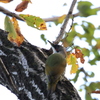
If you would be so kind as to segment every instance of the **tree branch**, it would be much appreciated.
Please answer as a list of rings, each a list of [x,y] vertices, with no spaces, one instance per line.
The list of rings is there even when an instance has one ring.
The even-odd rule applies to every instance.
[[[79,96],[77,91],[71,83],[67,78],[63,77],[63,79],[58,82],[55,92],[51,95],[49,99],[48,99],[47,92],[47,81],[45,73],[45,62],[47,57],[51,54],[50,51],[50,50],[43,49],[30,44],[31,43],[26,42],[26,41],[19,47],[16,46],[9,41],[8,42],[7,37],[8,33],[0,29],[0,84],[7,87],[12,92],[17,96],[19,100],[77,100],[81,100],[80,96]]]
[[[56,17],[45,18],[43,19],[47,22],[50,22],[58,20],[60,16],[56,16]],[[70,15],[76,17],[80,15],[80,12]],[[100,10],[100,7],[95,7],[97,8],[93,8],[96,9]]]
[[[19,15],[12,12],[0,6],[0,12],[1,12],[11,17],[14,17],[18,19],[19,20],[24,21]],[[58,20],[60,16],[55,16],[57,17],[44,18],[42,19],[46,22],[52,22]],[[78,13],[76,13],[72,15],[70,15],[76,17],[80,15],[79,11]],[[96,7],[98,8],[94,8],[100,10],[100,7]]]
[[[66,27],[68,23],[69,19],[72,15],[73,10],[75,5],[77,1],[78,0],[73,0],[73,1],[69,10],[68,14],[67,14],[64,22],[61,28],[60,32],[58,36],[54,42],[56,44],[58,44],[62,38],[65,32]]]
[[[9,16],[14,17],[22,21],[24,21],[20,16],[12,12],[11,12],[8,10],[0,6],[0,12],[1,12]]]

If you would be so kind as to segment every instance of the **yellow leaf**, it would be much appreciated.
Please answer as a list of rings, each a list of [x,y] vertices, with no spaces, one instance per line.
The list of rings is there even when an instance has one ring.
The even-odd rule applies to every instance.
[[[76,73],[79,67],[78,64],[73,64],[71,69],[70,74],[75,73]]]
[[[14,0],[0,0],[0,2],[4,3],[8,3]]]
[[[62,23],[66,16],[66,14],[62,15],[62,16],[58,18],[58,23]]]
[[[13,17],[11,21],[12,21],[14,27],[17,33],[20,34],[21,33],[20,30],[18,23],[15,17]]]
[[[77,62],[76,57],[74,54],[70,54],[69,56],[68,54],[67,61],[68,65],[71,65]]]
[[[78,67],[77,60],[75,54],[71,53],[73,54],[69,54],[67,58],[66,58],[68,65],[72,65],[70,73],[73,74],[71,73],[76,73],[76,70],[77,72],[79,65]]]

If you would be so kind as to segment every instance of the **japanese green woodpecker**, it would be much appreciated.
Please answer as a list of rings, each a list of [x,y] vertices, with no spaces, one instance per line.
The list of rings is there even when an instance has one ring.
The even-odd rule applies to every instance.
[[[48,95],[52,94],[55,90],[56,88],[56,86],[61,77],[64,73],[66,65],[66,58],[65,60],[66,56],[66,52],[64,48],[65,47],[63,47],[60,45],[56,45],[52,43],[49,41],[48,41],[51,45],[52,46],[53,54],[52,54],[47,58],[45,68],[45,72],[47,76],[47,81]]]

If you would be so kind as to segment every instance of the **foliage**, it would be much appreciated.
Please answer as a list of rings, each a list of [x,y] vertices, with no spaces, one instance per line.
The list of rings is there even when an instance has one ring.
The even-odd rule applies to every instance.
[[[46,25],[44,20],[39,17],[34,16],[30,15],[20,14],[20,18],[21,17],[26,21],[27,25],[31,26],[32,27],[36,28],[40,30],[46,30]]]
[[[89,78],[93,78],[95,75],[95,73],[93,72],[89,72],[85,70],[86,69],[80,66],[79,65],[78,59],[80,59],[80,62],[83,63],[84,63],[85,60],[84,60],[86,56],[89,60],[88,61],[92,68],[92,65],[96,65],[97,61],[100,61],[100,38],[95,38],[94,34],[96,30],[100,30],[100,26],[97,27],[92,23],[88,21],[83,20],[81,24],[76,23],[72,23],[71,31],[67,32],[65,32],[65,35],[61,41],[65,48],[66,47],[70,47],[71,49],[68,53],[69,53],[66,59],[67,59],[67,63],[72,66],[70,73],[75,73],[75,77],[71,80],[75,83],[76,81],[77,83],[80,73],[83,73],[84,75],[83,79],[85,83],[81,85],[84,87],[85,92],[85,96],[86,100],[93,100],[92,96],[91,95],[92,93],[96,93],[97,90],[100,89],[100,82],[90,82],[89,84],[88,80]],[[24,38],[21,34],[19,26],[17,20],[14,18],[12,18],[13,20],[6,16],[5,19],[5,30],[9,32],[8,37],[8,39],[12,42],[18,43],[16,44],[19,46],[20,46],[24,39]],[[79,1],[77,7],[78,12],[79,10],[79,15],[77,15],[81,18],[85,18],[89,17],[93,15],[97,15],[97,12],[100,11],[96,8],[92,8],[93,4],[91,2],[85,1]],[[46,24],[44,20],[39,17],[37,17],[32,15],[26,14],[21,14],[19,15],[27,24],[28,25],[39,30],[46,30]],[[28,7],[28,3],[32,3],[31,2],[30,0],[22,0],[22,1],[15,9],[15,11],[20,12],[21,12],[27,8]],[[78,46],[78,44],[76,45],[75,46],[74,41],[77,37],[81,40],[84,40],[89,46],[89,48],[83,48]],[[54,22],[56,25],[61,24],[62,24],[66,16],[66,14],[65,14],[61,16],[56,20]],[[83,34],[78,32],[76,28],[76,27],[80,26],[82,29],[84,33]],[[44,33],[43,35],[42,33],[41,38],[46,44],[46,40]],[[0,2],[7,3],[8,3],[13,0],[0,0]],[[92,53],[94,56],[94,58],[90,59],[89,59],[91,55]],[[92,41],[95,41],[95,45],[93,45]],[[82,90],[83,88],[80,87],[80,90]],[[88,82],[88,86],[87,84]]]
[[[87,1],[80,1],[79,3],[78,1],[78,6],[77,7],[80,12],[80,16],[87,17],[91,15],[96,15],[98,10],[96,9],[91,9],[92,3]]]
[[[20,43],[21,45],[24,40],[24,38],[20,31],[20,29],[17,21],[15,17],[11,18],[13,19],[11,21],[10,19],[7,15],[5,18],[5,24],[4,22],[5,26],[5,30],[10,33],[8,35],[8,40],[15,43],[19,46],[20,46]]]

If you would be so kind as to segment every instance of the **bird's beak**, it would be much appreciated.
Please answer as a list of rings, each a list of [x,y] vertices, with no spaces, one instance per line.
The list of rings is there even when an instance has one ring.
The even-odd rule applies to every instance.
[[[55,47],[54,49],[55,44],[52,43],[48,40],[47,40],[51,45],[53,52],[54,53],[56,53]]]
[[[53,42],[52,44],[48,39],[47,41],[52,45],[50,46],[54,46]]]

